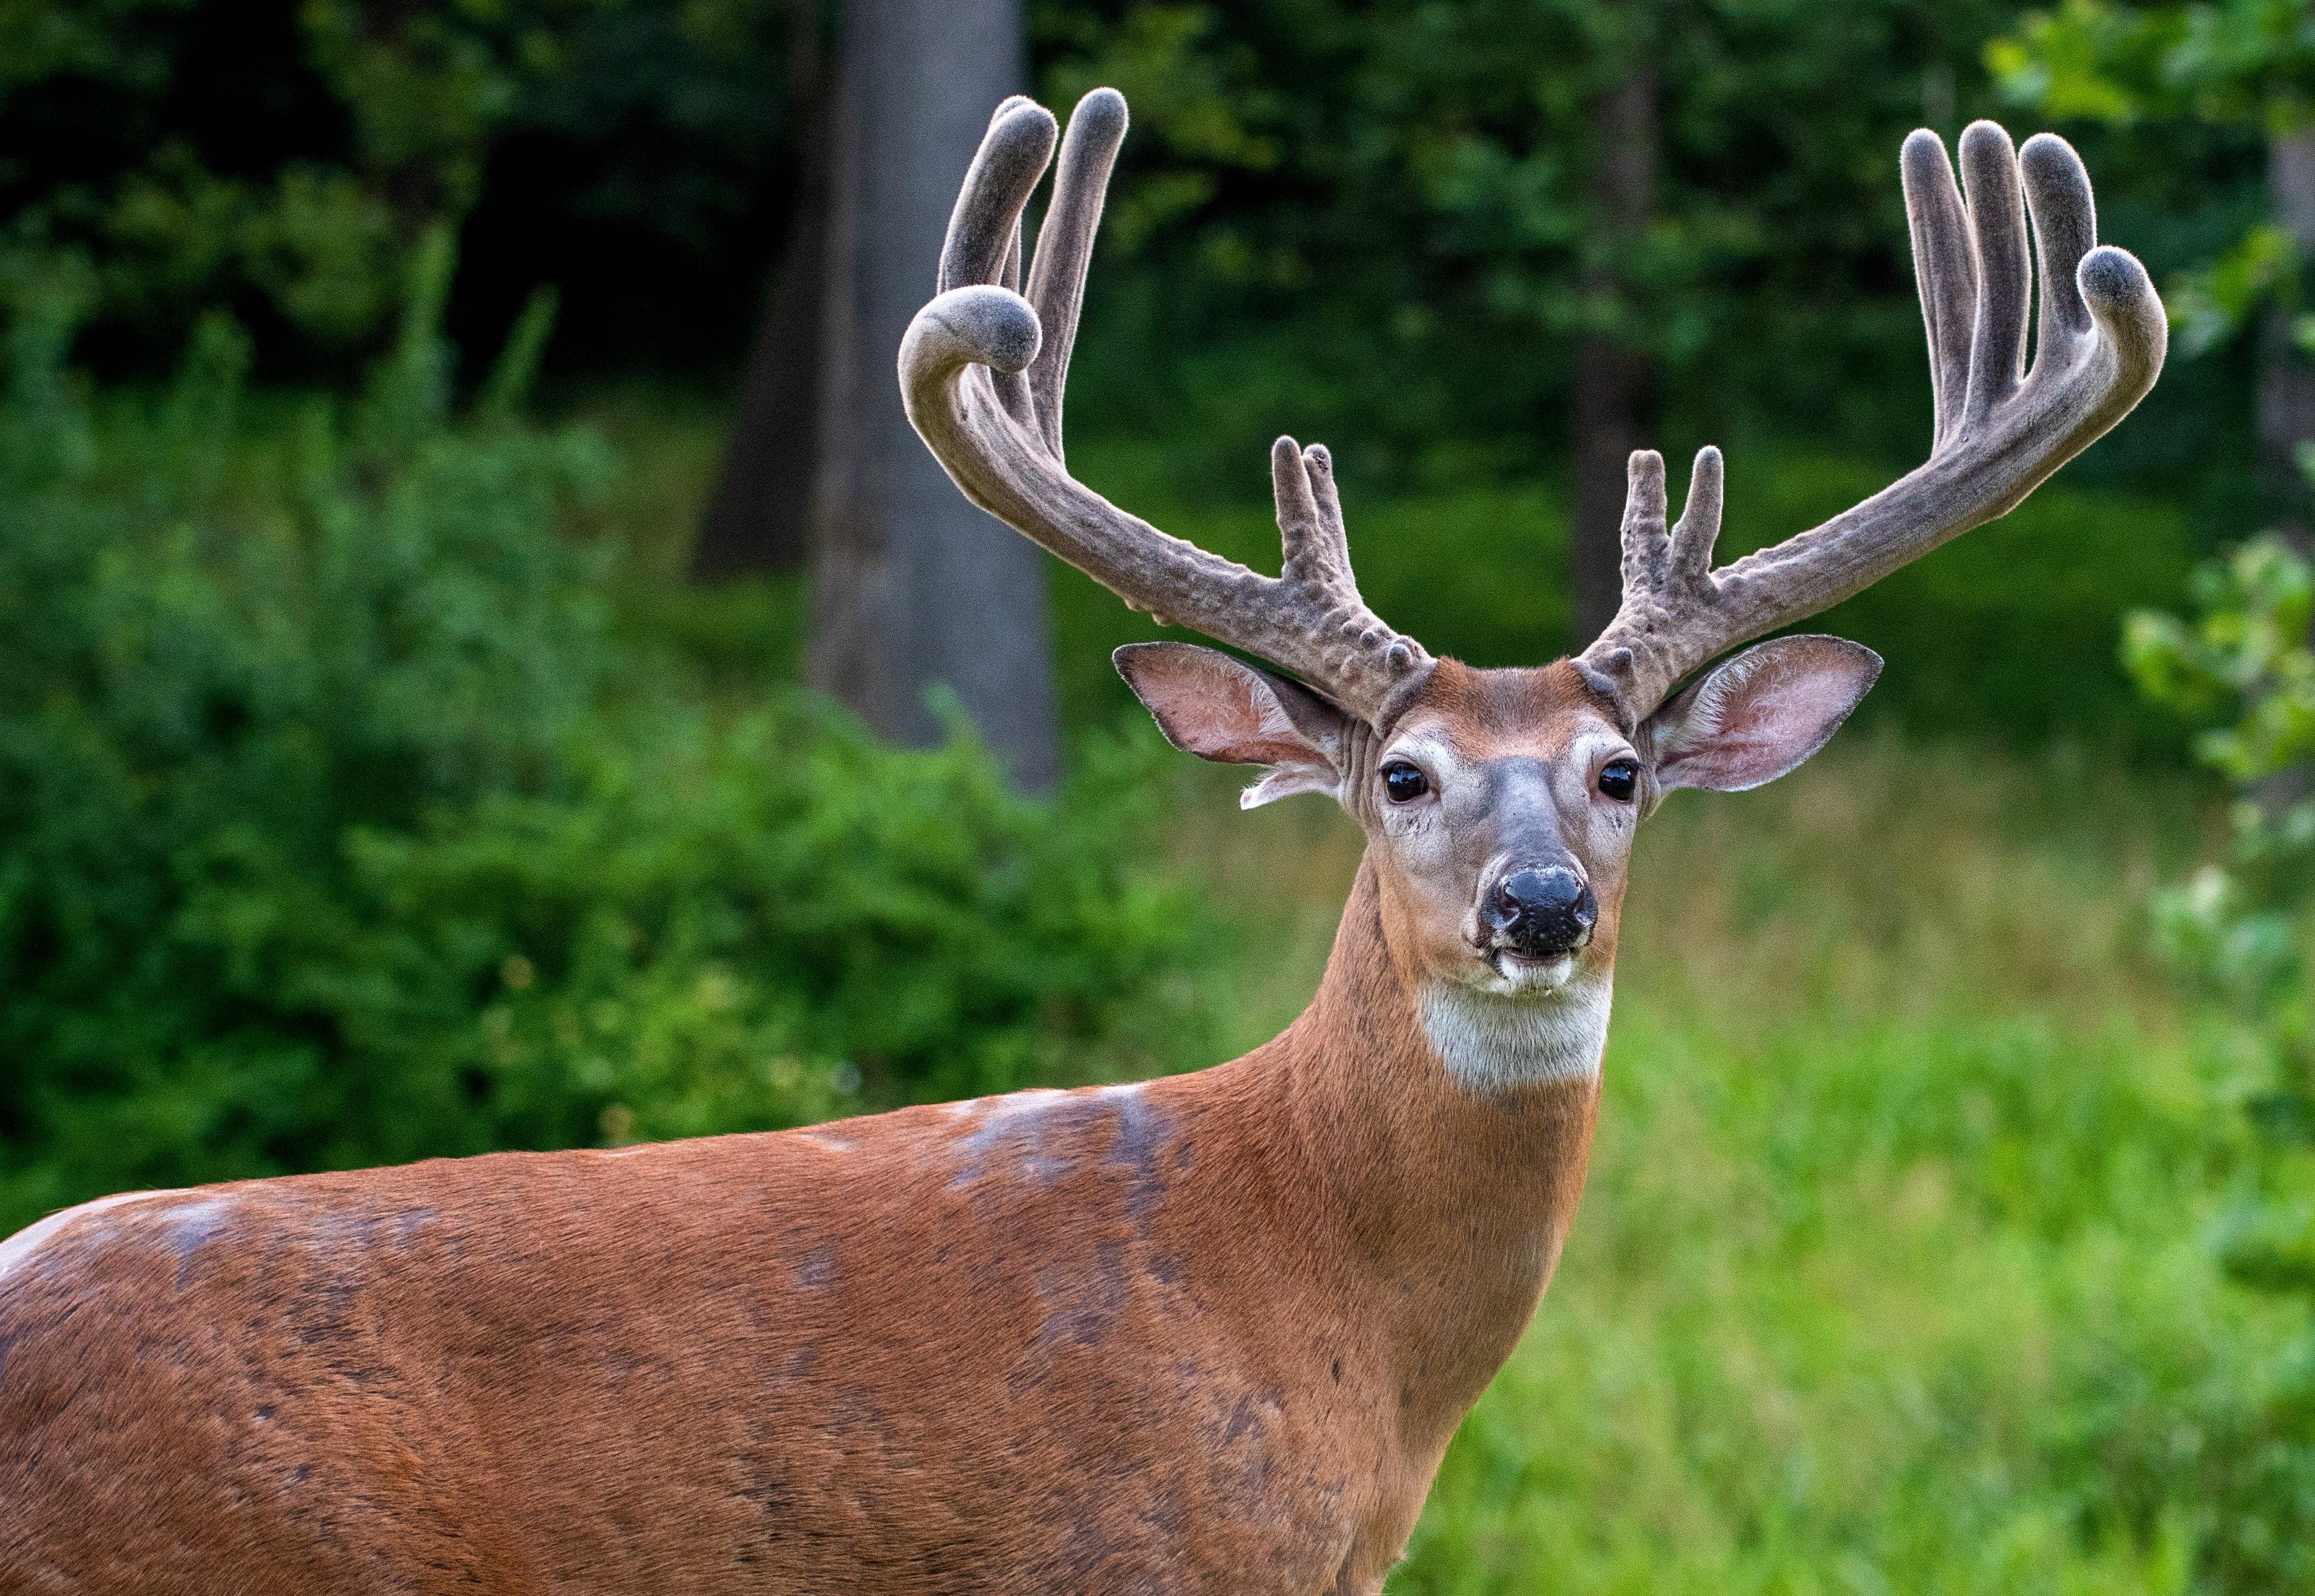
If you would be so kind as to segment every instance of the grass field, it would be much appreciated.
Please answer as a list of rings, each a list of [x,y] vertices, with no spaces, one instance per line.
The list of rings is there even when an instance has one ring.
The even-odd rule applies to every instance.
[[[2145,1592],[2243,1588],[2211,1581],[2212,1484],[2293,1322],[2222,1281],[2204,1239],[2239,1153],[2220,1038],[2203,1033],[2142,953],[2143,889],[2197,843],[2192,807],[2144,779],[1867,737],[1840,743],[1782,785],[1740,797],[1677,794],[1643,834],[1626,927],[1603,1113],[1583,1213],[1533,1329],[1455,1443],[1395,1592]],[[1258,1041],[1301,1004],[1316,977],[1357,848],[1349,823],[1317,802],[1240,817],[1202,783],[1184,816],[1184,846],[1266,950],[1238,988],[1240,1042]]]

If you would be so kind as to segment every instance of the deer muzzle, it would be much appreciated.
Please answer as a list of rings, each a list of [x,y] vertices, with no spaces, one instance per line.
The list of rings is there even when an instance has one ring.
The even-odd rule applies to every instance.
[[[1574,953],[1589,944],[1598,920],[1598,902],[1588,883],[1573,869],[1564,864],[1520,867],[1504,873],[1486,891],[1482,905],[1481,924],[1491,950],[1508,952],[1527,960],[1551,960]]]

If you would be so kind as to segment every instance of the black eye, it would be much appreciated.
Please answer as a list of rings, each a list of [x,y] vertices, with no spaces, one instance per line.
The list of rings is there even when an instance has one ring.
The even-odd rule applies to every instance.
[[[1610,799],[1621,802],[1629,801],[1634,795],[1636,787],[1637,767],[1632,760],[1620,758],[1610,762],[1601,772],[1598,784],[1600,792]]]
[[[1429,783],[1422,770],[1411,763],[1396,759],[1383,767],[1381,776],[1388,797],[1395,803],[1406,803],[1423,796],[1429,789]]]

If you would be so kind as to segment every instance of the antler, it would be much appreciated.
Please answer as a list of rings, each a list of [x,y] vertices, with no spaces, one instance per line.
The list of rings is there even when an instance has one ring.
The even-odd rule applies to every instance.
[[[1632,455],[1623,533],[1621,607],[1577,665],[1636,721],[1652,712],[1691,670],[1734,647],[1828,607],[1955,536],[2007,513],[2058,468],[2119,421],[2153,386],[2168,346],[2164,311],[2142,264],[2124,250],[2096,244],[2094,199],[2086,172],[2072,147],[2053,134],[2036,134],[2018,154],[2001,128],[1982,120],[1965,129],[1960,144],[1966,208],[1940,139],[1924,129],[1906,139],[1901,167],[1930,359],[1936,425],[1929,461],[1894,484],[1826,523],[1715,572],[1709,563],[1722,513],[1721,455],[1708,447],[1697,457],[1681,519],[1667,532],[1663,462],[1651,450]],[[2029,297],[2027,216],[2040,263],[2041,326],[2030,373],[2023,368]]]
[[[1432,660],[1416,642],[1390,629],[1362,600],[1353,578],[1328,454],[1281,437],[1271,459],[1285,560],[1280,578],[1268,578],[1161,531],[1075,481],[1063,466],[1061,402],[1092,245],[1110,171],[1127,127],[1125,101],[1113,89],[1087,93],[1070,117],[1049,210],[1040,230],[1025,300],[1018,292],[1023,209],[1055,149],[1056,119],[1018,95],[999,105],[963,183],[941,257],[937,296],[915,316],[900,345],[899,366],[904,403],[914,427],[966,497],[1162,622],[1184,625],[1282,666],[1370,722],[1381,718],[1395,692],[1419,679]]]

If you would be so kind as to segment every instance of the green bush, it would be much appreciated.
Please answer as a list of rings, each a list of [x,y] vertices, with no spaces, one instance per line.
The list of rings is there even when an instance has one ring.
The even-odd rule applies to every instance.
[[[93,340],[108,363],[155,369],[202,312],[222,301],[249,320],[268,368],[349,373],[390,333],[407,266],[430,224],[472,221],[476,268],[461,281],[462,317],[504,315],[538,282],[556,282],[572,300],[597,359],[720,361],[753,312],[759,274],[775,242],[796,136],[786,66],[802,7],[789,0],[10,0],[0,20],[0,228],[14,242],[81,252],[92,264]]]
[[[2292,541],[2273,534],[2251,539],[2198,574],[2192,620],[2146,611],[2132,616],[2124,654],[2146,696],[2197,725],[2196,753],[2232,790],[2224,853],[2154,898],[2155,930],[2167,958],[2211,998],[2228,1035],[2253,1150],[2215,1228],[2219,1256],[2237,1281],[2301,1307],[2293,1344],[2284,1356],[2227,1389],[2201,1395],[2209,1442],[2181,1457],[2176,1440],[2120,1425],[2103,1445],[2100,1467],[2125,1480],[2190,1469],[2213,1518],[2204,1570],[2214,1590],[2306,1589],[2315,1579],[2315,567]]]
[[[1132,863],[1156,793],[1136,749],[1101,749],[1050,806],[1014,797],[969,739],[923,754],[886,750],[827,707],[782,689],[736,713],[689,690],[680,665],[609,623],[607,556],[558,530],[613,468],[599,443],[523,423],[514,407],[545,323],[532,317],[470,414],[450,412],[438,320],[448,252],[435,247],[399,346],[356,403],[313,402],[288,426],[236,423],[244,341],[222,324],[205,329],[173,390],[155,402],[95,401],[64,365],[75,295],[51,274],[16,274],[0,436],[0,1232],[56,1204],[111,1189],[483,1150],[775,1126],[899,1101],[1169,1062],[1185,1035],[1175,998],[1205,935],[1196,909]]]

